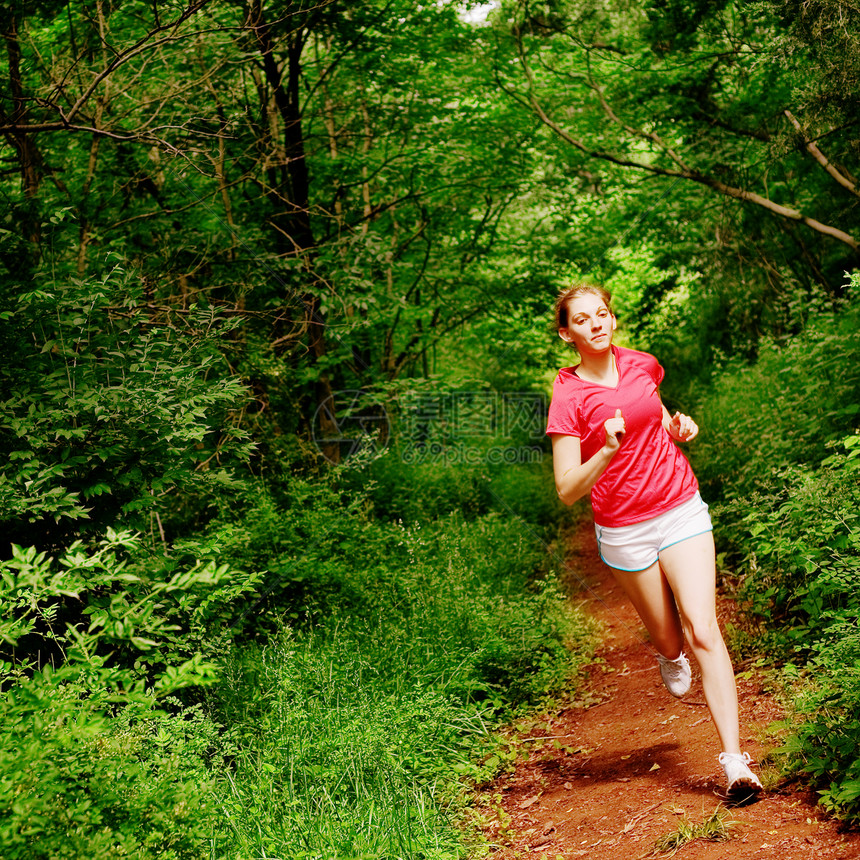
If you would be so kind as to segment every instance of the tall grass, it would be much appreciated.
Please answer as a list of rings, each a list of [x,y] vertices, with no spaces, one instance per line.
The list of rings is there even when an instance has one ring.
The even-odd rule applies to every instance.
[[[573,682],[589,653],[589,627],[560,591],[542,537],[552,526],[518,517],[514,509],[535,510],[528,496],[549,493],[549,475],[504,476],[469,473],[403,475],[403,484],[418,500],[425,478],[434,484],[432,515],[422,519],[414,499],[408,524],[375,510],[373,477],[337,473],[316,481],[293,478],[274,487],[257,482],[213,519],[205,532],[176,542],[165,555],[125,534],[102,548],[76,546],[57,562],[27,549],[4,565],[2,597],[8,611],[0,632],[4,641],[52,645],[65,663],[0,661],[0,853],[11,860],[135,857],[139,860],[295,858],[460,858],[468,851],[458,824],[467,786],[490,776],[502,759],[490,753],[493,722]],[[458,508],[465,497],[477,500],[465,514]]]
[[[467,738],[484,732],[477,710],[465,711],[439,690],[389,682],[381,690],[373,660],[337,639],[326,644],[288,639],[263,650],[234,656],[228,664],[229,682],[222,686],[220,706],[238,734],[235,768],[225,772],[218,788],[218,801],[231,828],[222,857],[458,857],[458,839],[448,807],[454,798],[444,772],[467,754]]]
[[[217,838],[218,857],[377,858],[458,858],[467,853],[459,825],[464,787],[493,773],[482,761],[489,759],[490,729],[501,717],[573,682],[590,653],[589,625],[565,598],[547,564],[547,549],[521,518],[497,511],[471,511],[469,520],[436,504],[436,519],[408,524],[376,518],[366,507],[320,491],[317,505],[257,518],[256,543],[278,548],[274,568],[291,576],[278,593],[287,623],[264,644],[246,640],[227,655],[222,682],[208,693],[207,707],[214,718],[230,728],[234,765],[219,776],[216,795],[227,827]],[[312,535],[298,560],[294,535]],[[340,539],[334,543],[325,535],[337,520]],[[545,484],[525,481],[534,492],[544,492]],[[450,499],[462,498],[463,486],[457,486]]]

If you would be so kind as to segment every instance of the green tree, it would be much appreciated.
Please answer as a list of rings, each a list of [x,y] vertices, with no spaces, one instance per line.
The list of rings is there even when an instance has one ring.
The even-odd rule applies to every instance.
[[[645,244],[668,277],[653,286],[639,310],[664,316],[679,300],[696,309],[690,322],[720,321],[723,331],[711,331],[703,358],[715,347],[729,352],[753,350],[761,332],[792,333],[803,324],[805,300],[814,295],[840,296],[844,270],[857,262],[857,189],[848,167],[857,153],[850,65],[839,78],[845,88],[840,99],[825,70],[857,33],[856,15],[846,8],[838,29],[819,26],[833,5],[799,14],[792,4],[709,2],[644,2],[630,5],[583,2],[536,3],[525,0],[503,4],[495,19],[499,86],[552,133],[570,173],[583,179],[604,209],[622,197],[608,228],[621,234],[620,247]],[[612,277],[613,265],[597,266],[596,277]],[[702,272],[697,282],[683,277],[683,268]],[[642,230],[637,224],[644,212],[650,223]]]

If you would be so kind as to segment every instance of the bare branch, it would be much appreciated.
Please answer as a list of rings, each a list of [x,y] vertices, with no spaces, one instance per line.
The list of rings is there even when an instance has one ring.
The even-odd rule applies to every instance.
[[[786,219],[801,223],[817,232],[830,236],[847,245],[855,251],[860,250],[860,243],[849,234],[839,229],[823,223],[807,216],[793,208],[780,205],[754,192],[728,186],[710,177],[698,175],[682,176],[681,177],[706,185],[719,191],[727,196],[753,203]]]
[[[660,147],[679,167],[675,170],[637,161],[605,151],[596,150],[572,135],[551,118],[534,94],[534,80],[521,39],[518,38],[519,57],[528,85],[527,102],[541,122],[567,143],[585,155],[621,166],[645,171],[655,175],[684,179],[713,189],[729,197],[752,203],[782,218],[801,223],[815,231],[833,238],[847,245],[855,252],[860,250],[860,242],[848,233],[810,217],[796,209],[779,204],[755,192],[728,185],[717,179],[686,166],[660,139],[640,130],[629,128],[614,115],[598,89],[592,85],[600,98],[608,115],[623,128],[637,137],[650,139]]]
[[[173,35],[154,41],[150,41],[158,32],[173,31],[208,4],[212,0],[197,0],[192,3],[180,14],[178,18],[168,24],[158,26],[149,32],[131,47],[118,54],[114,61],[101,71],[79,97],[64,119],[70,122],[88,100],[101,83],[118,68],[141,53],[175,41],[178,37]]]
[[[798,133],[804,144],[807,150],[812,156],[836,182],[856,196],[860,197],[860,191],[855,184],[846,177],[830,162],[813,141],[809,139],[803,130],[799,122],[787,108],[784,113]]]

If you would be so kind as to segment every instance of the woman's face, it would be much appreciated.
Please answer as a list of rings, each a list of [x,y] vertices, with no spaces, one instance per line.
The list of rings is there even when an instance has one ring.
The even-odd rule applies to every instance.
[[[611,345],[612,335],[616,327],[616,320],[601,297],[592,293],[580,293],[567,302],[568,318],[568,325],[566,329],[560,329],[559,334],[562,339],[574,346],[581,356],[588,354],[596,355],[608,351]]]

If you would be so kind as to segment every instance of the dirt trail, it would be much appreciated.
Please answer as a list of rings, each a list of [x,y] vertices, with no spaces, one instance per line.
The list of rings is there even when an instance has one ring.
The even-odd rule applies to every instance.
[[[529,758],[487,789],[482,810],[488,838],[500,847],[492,856],[498,860],[531,857],[548,860],[587,857],[591,860],[635,860],[650,853],[657,838],[676,831],[683,818],[699,824],[719,806],[724,785],[717,736],[705,704],[695,663],[693,688],[682,701],[674,699],[663,687],[638,618],[598,558],[591,524],[579,528],[567,559],[570,569],[587,582],[586,610],[605,623],[608,634],[599,656],[606,662],[592,667],[589,682],[595,704],[548,714],[531,733]],[[860,833],[843,830],[817,810],[810,794],[779,784],[754,803],[728,809],[734,824],[732,839],[722,842],[694,841],[679,850],[684,860],[732,860],[778,856],[782,860],[831,860],[860,857]],[[765,726],[782,716],[779,708],[755,678],[738,678],[743,746],[757,761],[765,752],[762,742]],[[724,618],[732,605],[723,603],[721,614]]]

